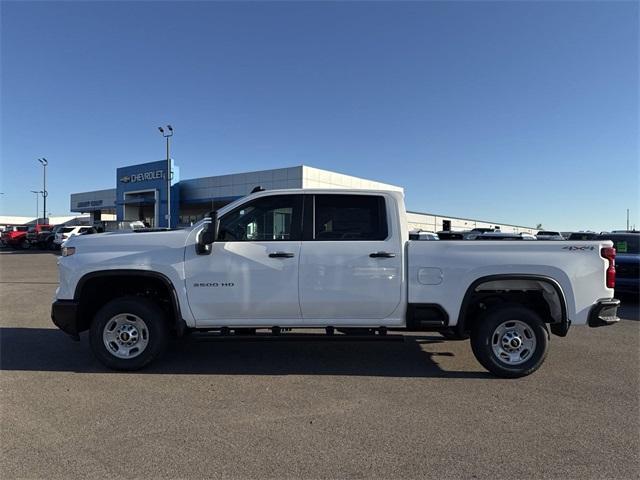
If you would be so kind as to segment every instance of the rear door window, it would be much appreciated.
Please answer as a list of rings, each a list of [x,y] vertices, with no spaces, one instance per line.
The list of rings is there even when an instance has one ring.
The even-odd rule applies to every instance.
[[[314,223],[314,239],[321,241],[348,241],[385,240],[388,235],[388,230],[384,196],[360,195],[320,194],[315,196]]]

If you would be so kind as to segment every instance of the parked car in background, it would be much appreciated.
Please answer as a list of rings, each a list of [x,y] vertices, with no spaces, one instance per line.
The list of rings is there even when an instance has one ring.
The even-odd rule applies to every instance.
[[[468,240],[474,240],[480,235],[497,231],[499,232],[499,230],[492,228],[482,228],[478,227],[473,229],[469,231],[465,234],[465,239]]]
[[[89,234],[93,234],[97,233],[96,227],[91,226],[65,226],[60,229],[55,235],[53,242],[55,246],[59,247],[69,238],[73,236]]]
[[[542,230],[537,232],[536,236],[537,240],[563,240],[565,239],[560,232],[554,231],[546,231]]]
[[[597,240],[600,238],[600,234],[595,232],[574,232],[569,235],[568,241],[569,240],[574,241],[578,240],[579,241],[584,241]]]
[[[616,272],[616,280],[615,289],[616,293],[627,293],[636,295],[640,295],[640,232],[627,232],[623,233],[618,232],[614,233],[605,233],[600,235],[600,240],[609,240],[613,241],[616,252],[615,264]]]
[[[437,232],[438,238],[441,240],[465,240],[465,235],[469,232],[462,232],[444,231],[440,231],[442,232]]]
[[[2,242],[6,245],[11,247],[15,249],[24,248],[28,248],[28,243],[26,243],[26,237],[29,227],[26,225],[19,225],[15,226],[8,226],[2,234]]]
[[[423,240],[430,241],[439,240],[438,235],[432,232],[420,230],[413,230],[409,232],[409,240]]]
[[[51,250],[57,248],[54,242],[55,234],[59,232],[62,228],[66,228],[64,224],[54,226],[50,231],[42,232],[38,237],[38,243],[40,247],[44,249]]]
[[[129,230],[140,230],[148,227],[141,221],[137,220],[135,221],[103,221],[97,222],[93,225],[96,229],[98,233]]]
[[[493,232],[488,232],[477,236],[474,240],[525,240],[529,241],[532,240],[536,240],[536,237],[530,234],[526,233],[511,233],[495,231]]]
[[[39,224],[29,228],[26,236],[26,240],[28,243],[30,248],[44,248],[46,244],[43,243],[44,239],[51,234],[54,227],[48,224]]]

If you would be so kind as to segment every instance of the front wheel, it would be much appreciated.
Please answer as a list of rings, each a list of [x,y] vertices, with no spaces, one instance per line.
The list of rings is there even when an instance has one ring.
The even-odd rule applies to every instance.
[[[529,375],[538,369],[544,361],[548,350],[549,337],[543,321],[537,313],[525,307],[512,305],[494,308],[476,322],[471,333],[471,346],[476,359],[488,370],[497,376],[505,378],[515,378]]]
[[[168,330],[163,311],[155,304],[148,299],[137,297],[123,297],[111,301],[99,310],[92,322],[89,335],[91,348],[99,361],[109,368],[119,370],[136,370],[142,368],[161,355],[167,344]]]

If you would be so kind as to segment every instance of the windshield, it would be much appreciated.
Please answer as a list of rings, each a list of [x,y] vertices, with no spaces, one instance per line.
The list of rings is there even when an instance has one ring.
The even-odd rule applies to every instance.
[[[539,231],[537,235],[555,236],[559,236],[560,235],[559,232],[547,231]]]
[[[615,249],[618,254],[640,254],[640,235],[636,235],[632,234],[627,235],[605,234],[600,237],[604,240],[609,240],[613,241]]]
[[[65,227],[61,229],[60,228],[59,233],[68,233],[74,230],[75,227]]]

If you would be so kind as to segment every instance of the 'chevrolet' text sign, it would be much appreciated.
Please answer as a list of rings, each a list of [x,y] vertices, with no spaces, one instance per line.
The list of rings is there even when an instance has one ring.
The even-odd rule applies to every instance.
[[[150,171],[137,174],[130,175],[126,175],[120,178],[121,183],[133,183],[145,181],[150,180],[165,179],[165,174],[164,170],[156,170],[154,171]]]

